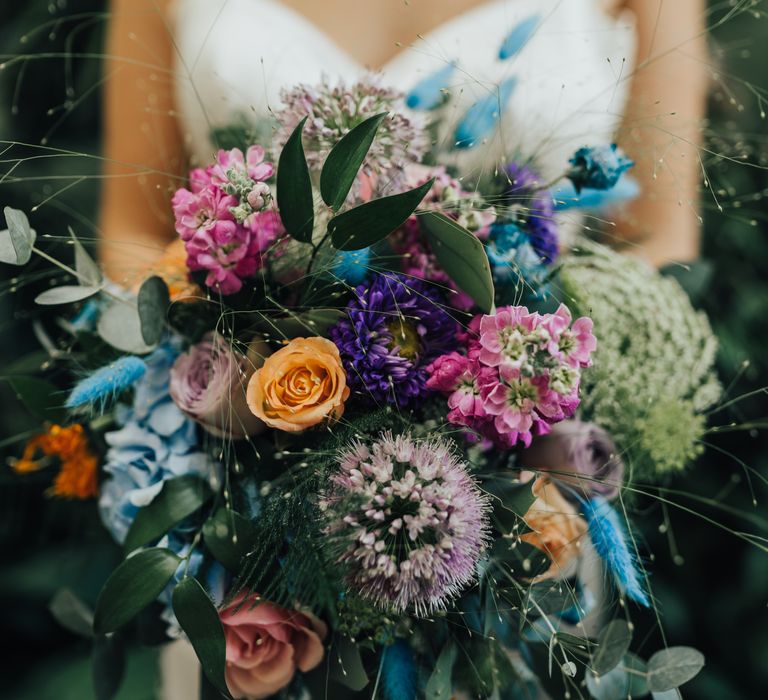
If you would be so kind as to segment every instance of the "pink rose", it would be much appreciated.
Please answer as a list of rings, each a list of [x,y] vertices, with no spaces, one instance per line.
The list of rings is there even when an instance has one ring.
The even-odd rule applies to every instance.
[[[324,657],[323,640],[328,632],[325,624],[311,614],[285,609],[268,602],[263,602],[256,596],[246,597],[241,595],[219,613],[226,637],[226,662],[225,679],[230,692],[235,699],[256,700],[269,697],[289,684],[297,670],[305,673],[316,667]]]
[[[232,350],[229,343],[219,334],[209,332],[202,341],[177,358],[170,371],[170,395],[181,410],[212,434],[240,439],[264,431],[265,425],[251,413],[247,405],[245,390],[250,376],[256,368],[246,357]]]
[[[426,383],[427,388],[445,393],[449,393],[455,391],[461,378],[469,368],[469,362],[467,358],[456,352],[451,353],[437,357],[427,368],[429,378]]]

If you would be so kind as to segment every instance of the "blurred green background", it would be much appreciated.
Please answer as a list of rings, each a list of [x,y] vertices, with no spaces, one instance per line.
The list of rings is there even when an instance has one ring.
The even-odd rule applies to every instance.
[[[759,392],[712,417],[712,426],[740,425],[738,430],[715,432],[706,439],[711,446],[694,470],[670,485],[692,495],[673,497],[676,502],[718,522],[721,528],[682,508],[664,508],[653,498],[636,504],[635,520],[652,558],[652,581],[668,644],[690,644],[702,650],[708,659],[704,673],[683,688],[683,697],[707,700],[763,698],[768,687],[768,557],[730,532],[759,529],[733,513],[764,514],[768,492],[760,480],[768,476],[768,439],[752,425],[768,414],[764,392]],[[674,270],[697,303],[708,312],[722,343],[719,371],[733,398],[768,386],[768,248],[764,196],[768,194],[766,120],[761,115],[761,96],[768,81],[768,23],[764,16],[765,2],[711,2],[710,14],[712,57],[715,65],[705,163],[721,212],[710,195],[704,198],[704,263],[690,271]],[[83,239],[93,236],[98,190],[99,159],[86,156],[72,157],[37,148],[42,140],[52,147],[96,156],[99,151],[99,95],[105,4],[102,0],[34,0],[0,5],[0,153],[0,203],[28,211],[70,184],[31,216],[37,232],[61,236],[70,224]],[[0,463],[0,633],[4,650],[0,657],[4,699],[79,700],[92,697],[88,663],[90,644],[58,627],[46,608],[57,588],[68,584],[91,603],[119,554],[97,524],[95,508],[45,499],[48,474],[20,479]],[[38,348],[33,323],[51,324],[53,319],[26,311],[48,272],[35,267],[28,285],[19,285],[6,267],[0,270],[0,377]],[[0,381],[0,448],[4,457],[18,455],[21,445],[8,437],[32,430],[37,422],[21,408],[4,381]],[[136,648],[131,654],[121,698],[135,700],[154,697],[155,652]],[[664,643],[652,613],[636,615],[635,651],[650,653]],[[755,506],[742,463],[754,470]]]

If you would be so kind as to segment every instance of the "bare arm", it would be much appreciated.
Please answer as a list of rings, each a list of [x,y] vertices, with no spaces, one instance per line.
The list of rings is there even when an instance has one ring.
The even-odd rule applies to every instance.
[[[158,257],[163,247],[174,235],[169,193],[181,182],[175,178],[184,172],[185,160],[182,142],[173,108],[172,74],[173,50],[166,23],[166,12],[171,0],[112,0],[105,61],[107,76],[104,100],[104,155],[107,160],[104,170],[100,224],[102,241],[100,255],[108,276],[117,283],[130,284],[134,275]]]
[[[636,163],[633,173],[640,180],[642,195],[624,210],[616,230],[617,237],[636,246],[630,249],[658,266],[674,261],[689,261],[698,257],[700,228],[699,211],[699,186],[702,176],[699,154],[707,88],[706,43],[704,36],[704,0],[626,0],[624,4],[636,14],[638,34],[638,52],[628,106],[618,140]]]

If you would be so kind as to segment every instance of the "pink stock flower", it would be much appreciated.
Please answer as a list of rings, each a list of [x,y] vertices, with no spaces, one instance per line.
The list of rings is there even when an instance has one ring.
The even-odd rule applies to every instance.
[[[228,151],[224,150],[219,150],[217,155],[216,162],[211,171],[211,181],[217,186],[222,188],[236,179],[247,177],[256,182],[262,182],[272,177],[274,173],[273,163],[264,161],[265,153],[264,148],[258,145],[254,145],[248,148],[245,157],[239,148],[234,148]]]
[[[530,313],[526,307],[502,307],[493,315],[475,316],[462,339],[467,347],[466,357],[454,352],[437,358],[427,369],[429,376],[427,387],[448,395],[449,422],[465,427],[499,447],[510,448],[520,442],[528,447],[534,435],[548,434],[552,425],[573,415],[579,403],[580,368],[588,366],[596,341],[591,332],[592,321],[584,317],[571,324],[571,313],[562,305],[555,314]]]

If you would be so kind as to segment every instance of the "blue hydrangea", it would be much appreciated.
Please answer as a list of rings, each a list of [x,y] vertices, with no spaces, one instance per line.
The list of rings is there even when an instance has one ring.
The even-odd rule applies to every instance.
[[[585,188],[599,190],[608,190],[615,186],[623,173],[634,165],[633,161],[626,157],[616,144],[593,147],[585,147],[578,149],[570,160],[571,168],[566,175],[572,182],[578,194]]]
[[[118,418],[123,428],[106,434],[105,439],[109,447],[104,468],[109,477],[102,486],[99,504],[101,519],[116,540],[122,543],[132,522],[140,508],[149,504],[160,491],[165,480],[183,475],[194,474],[209,479],[214,473],[214,464],[210,456],[199,448],[197,425],[182,413],[169,395],[169,371],[179,351],[171,344],[163,344],[146,359],[145,375],[136,383],[133,404],[119,412]]]

